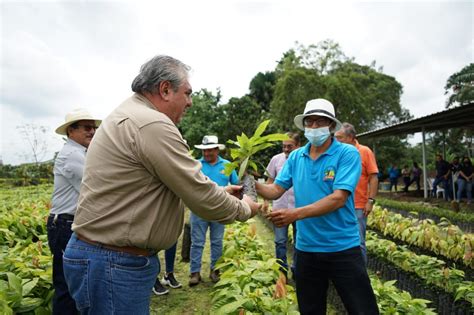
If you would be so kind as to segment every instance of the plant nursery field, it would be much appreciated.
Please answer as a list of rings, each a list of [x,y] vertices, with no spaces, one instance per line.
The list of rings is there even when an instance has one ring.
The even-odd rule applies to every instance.
[[[426,217],[426,213],[433,215],[433,210],[425,210],[421,205],[410,207],[410,203],[392,203],[383,208],[381,201],[375,208],[368,221],[367,243],[369,258],[368,268],[381,314],[472,314],[474,310],[473,256],[474,238],[473,234],[450,222],[471,222],[470,214],[449,216],[438,215],[436,219]],[[208,278],[209,268],[209,252],[208,243],[204,253],[202,273],[204,282],[193,288],[188,287],[189,264],[181,260],[181,237],[179,242],[175,266],[176,278],[184,284],[181,289],[170,289],[169,295],[152,297],[150,308],[151,314],[299,314],[294,287],[286,284],[280,278],[277,262],[274,258],[272,231],[264,218],[254,218],[248,223],[227,225],[223,256],[220,261],[221,279],[215,286]],[[1,188],[0,194],[0,314],[50,314],[53,291],[51,271],[51,259],[46,236],[46,220],[50,208],[51,184],[19,188]],[[329,314],[344,314],[344,309],[335,292],[332,288],[329,294]],[[160,253],[162,265],[164,256]]]

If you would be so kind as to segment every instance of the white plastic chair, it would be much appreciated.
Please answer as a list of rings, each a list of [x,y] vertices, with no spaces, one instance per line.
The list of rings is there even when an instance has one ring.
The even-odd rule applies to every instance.
[[[439,198],[440,193],[441,194],[444,200],[445,196],[445,189],[443,188],[438,185],[436,193],[436,198]]]
[[[426,180],[427,187],[429,187],[430,193],[430,195],[433,190],[433,183],[435,179],[433,178],[428,177]],[[436,198],[439,198],[439,195],[443,195],[442,196],[444,200],[445,194],[445,190],[442,186],[441,188],[438,184],[436,194]]]

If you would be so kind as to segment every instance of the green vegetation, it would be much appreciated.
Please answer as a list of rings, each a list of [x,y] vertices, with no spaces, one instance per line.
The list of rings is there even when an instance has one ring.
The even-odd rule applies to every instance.
[[[383,207],[393,208],[410,212],[417,213],[415,212],[430,214],[440,218],[445,218],[452,221],[460,221],[474,223],[474,214],[470,213],[459,213],[455,212],[450,209],[435,207],[431,207],[426,205],[422,205],[411,202],[406,202],[396,201],[388,199],[382,198],[377,198],[377,204]]]
[[[422,255],[417,255],[409,250],[405,246],[400,246],[391,241],[378,238],[374,232],[368,231],[366,244],[368,252],[376,256],[381,257],[389,261],[403,270],[414,273],[428,284],[432,284],[445,291],[452,294],[456,300],[462,299],[467,301],[474,306],[474,282],[464,280],[464,272],[458,269],[445,267],[445,262],[430,256]]]
[[[459,71],[451,75],[448,79],[445,88],[445,94],[447,94],[452,90],[451,94],[447,101],[446,107],[454,106],[456,102],[461,105],[465,105],[474,102],[474,63],[471,63]]]
[[[378,206],[375,206],[372,213],[368,218],[367,225],[372,229],[379,231],[384,235],[427,250],[437,255],[440,255],[463,264],[473,269],[474,263],[472,252],[474,247],[474,235],[469,233],[463,233],[457,226],[449,224],[448,220],[443,220],[440,224],[436,224],[431,220],[420,220],[412,218],[408,218],[396,213],[391,212]]]
[[[250,158],[258,152],[266,149],[275,145],[275,142],[283,141],[290,138],[285,134],[270,134],[262,136],[271,120],[266,120],[259,125],[250,139],[244,132],[238,137],[236,141],[228,140],[228,143],[234,144],[237,147],[231,149],[231,155],[233,162],[226,164],[224,172],[226,175],[230,175],[236,168],[239,168],[238,175],[239,181],[246,172],[249,165],[255,172],[258,172],[258,168],[257,163]]]
[[[38,187],[15,188],[7,190],[1,190],[0,199],[0,308],[0,314],[27,313],[33,311],[37,314],[49,314],[51,310],[51,301],[53,293],[52,281],[51,258],[46,235],[46,217],[48,216],[49,200],[51,193],[51,184]]]
[[[433,309],[428,307],[430,301],[422,299],[413,298],[407,291],[401,291],[394,286],[395,280],[384,282],[374,275],[370,275],[371,284],[377,299],[377,302],[380,314],[422,314],[427,315],[436,314]]]
[[[187,284],[189,265],[176,258],[175,275],[184,285],[179,289],[171,289],[167,296],[152,296],[150,310],[151,314],[236,314],[242,312],[258,314],[267,313],[297,314],[295,290],[279,281],[279,266],[274,258],[272,233],[257,218],[249,224],[237,224],[227,227],[224,254],[219,263],[221,270],[221,281],[214,285],[207,277],[209,266],[209,241],[206,245],[202,267],[204,282],[191,289]],[[0,314],[50,314],[53,291],[51,273],[51,258],[48,246],[45,227],[49,209],[52,184],[32,187],[13,188],[0,190],[1,203],[0,210]],[[367,245],[370,254],[386,259],[403,270],[415,274],[427,284],[448,292],[457,300],[466,301],[474,305],[474,284],[465,280],[463,271],[453,268],[447,268],[444,262],[436,258],[412,253],[404,247],[389,241],[378,239],[369,231]],[[439,237],[446,241],[448,248],[458,248],[465,236],[453,226],[438,226],[427,220],[406,219],[377,208],[368,222],[381,224],[388,233],[406,237],[424,244],[428,238],[436,244]],[[410,294],[395,289],[393,281],[382,282],[372,274],[371,279],[381,314],[433,314],[432,309],[428,307],[428,301],[414,298]],[[160,252],[162,268],[164,268],[164,255]],[[336,313],[330,304],[328,314]],[[182,243],[178,242],[178,257]],[[450,249],[450,254],[458,250]]]
[[[299,314],[294,289],[286,283],[285,277],[280,275],[280,267],[275,258],[264,250],[265,245],[257,237],[255,225],[241,224],[235,224],[227,229],[225,240],[225,250],[220,262],[216,267],[222,271],[221,280],[216,284],[213,296],[213,305],[210,313],[221,314],[241,314],[247,312],[261,314]]]

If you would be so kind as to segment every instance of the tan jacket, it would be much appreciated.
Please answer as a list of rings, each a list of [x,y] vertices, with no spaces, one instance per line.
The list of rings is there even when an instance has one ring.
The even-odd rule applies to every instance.
[[[247,204],[228,194],[205,176],[201,171],[201,164],[188,153],[189,149],[177,128],[169,118],[160,112],[142,95],[134,94],[111,113],[102,123],[88,148],[84,173],[77,210],[72,229],[88,239],[109,245],[122,246],[133,246],[145,249],[158,250],[170,248],[177,240],[183,228],[184,207],[183,202],[197,215],[207,220],[213,220],[223,223],[230,223],[235,220],[244,221],[249,218],[251,211]]]

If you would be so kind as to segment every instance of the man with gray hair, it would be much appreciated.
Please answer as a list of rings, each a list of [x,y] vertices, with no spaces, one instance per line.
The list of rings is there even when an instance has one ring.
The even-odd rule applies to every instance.
[[[366,238],[366,231],[367,217],[372,210],[378,190],[378,169],[374,153],[366,146],[360,145],[356,138],[356,131],[353,125],[345,122],[340,130],[335,133],[336,139],[340,142],[354,145],[360,153],[362,165],[362,170],[360,178],[355,191],[355,209],[359,224],[359,230],[361,242],[361,248],[363,257],[366,265],[367,265],[367,257],[365,240]]]
[[[89,148],[77,210],[72,228],[74,232],[64,254],[64,272],[69,289],[79,311],[90,314],[149,314],[150,294],[159,270],[159,264],[156,253],[175,244],[183,228],[184,204],[202,218],[228,224],[236,220],[245,221],[257,213],[259,205],[246,196],[241,200],[235,197],[242,187],[236,186],[219,187],[201,172],[201,164],[189,155],[189,148],[176,126],[187,108],[192,105],[192,89],[188,79],[189,67],[172,57],[159,55],[153,58],[142,66],[131,87],[135,94],[126,100],[105,119]]]

